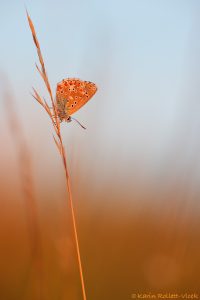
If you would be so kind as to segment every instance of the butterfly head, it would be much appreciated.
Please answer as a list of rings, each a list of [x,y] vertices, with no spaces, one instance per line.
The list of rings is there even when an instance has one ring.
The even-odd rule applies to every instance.
[[[65,121],[69,123],[69,122],[73,121],[72,120],[71,116],[69,116],[65,118]]]

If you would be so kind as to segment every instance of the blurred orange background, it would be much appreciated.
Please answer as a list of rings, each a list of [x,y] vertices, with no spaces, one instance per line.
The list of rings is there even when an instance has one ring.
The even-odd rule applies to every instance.
[[[57,82],[67,77],[76,77],[97,83],[98,93],[74,116],[88,128],[83,130],[74,122],[61,125],[69,165],[86,289],[88,299],[122,300],[129,299],[136,293],[200,293],[199,275],[200,265],[200,233],[199,220],[200,178],[199,155],[200,103],[199,80],[200,76],[199,1],[189,1],[113,1],[60,1],[37,1],[25,3],[34,23],[41,46],[49,77],[54,90]],[[37,56],[27,21],[23,1],[1,1],[0,6],[1,47],[0,68],[1,75],[0,128],[1,145],[0,166],[0,300],[38,299],[38,284],[42,289],[42,300],[64,299],[77,300],[82,299],[80,282],[63,167],[52,137],[53,129],[47,116],[30,94],[32,85],[47,99],[47,94],[41,80],[34,67]],[[33,263],[26,198],[24,197],[20,150],[25,145],[29,154],[35,197],[37,204],[37,219],[40,237],[40,277]],[[4,95],[5,78],[13,98],[13,112],[20,127],[22,144],[10,126],[9,111]]]

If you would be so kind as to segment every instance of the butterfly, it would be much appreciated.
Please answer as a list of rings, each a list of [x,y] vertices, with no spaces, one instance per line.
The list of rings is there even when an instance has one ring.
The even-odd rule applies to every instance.
[[[87,81],[83,81],[79,79],[73,78],[68,78],[63,80],[57,84],[56,95],[56,99],[57,111],[60,122],[64,121],[69,122],[72,120],[71,115],[75,113],[77,111],[91,99],[96,92],[97,91],[97,87],[94,83]]]

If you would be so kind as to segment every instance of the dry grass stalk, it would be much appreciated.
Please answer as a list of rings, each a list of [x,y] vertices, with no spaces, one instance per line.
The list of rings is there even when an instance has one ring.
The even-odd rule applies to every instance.
[[[78,238],[76,222],[73,203],[72,193],[71,188],[70,177],[68,169],[67,162],[66,152],[63,143],[62,136],[60,128],[60,123],[57,111],[57,107],[52,95],[52,91],[46,71],[45,66],[40,47],[32,20],[27,11],[27,16],[29,24],[37,51],[41,67],[41,70],[36,63],[36,67],[46,86],[50,99],[52,107],[52,111],[46,101],[41,98],[37,91],[33,88],[33,96],[37,101],[45,110],[50,118],[52,122],[56,137],[53,136],[55,143],[58,149],[61,156],[65,172],[66,183],[67,191],[68,189],[70,207],[72,218],[74,234],[78,261],[79,270],[83,295],[83,299],[86,300],[86,295],[84,282],[82,266]]]
[[[10,87],[5,89],[4,97],[8,119],[9,126],[11,130],[12,136],[16,146],[18,156],[20,171],[20,176],[22,189],[25,200],[27,216],[28,227],[30,240],[32,262],[37,273],[36,275],[37,277],[37,299],[42,299],[42,249],[40,233],[39,225],[38,220],[38,214],[37,203],[35,195],[33,180],[32,172],[31,155],[25,139],[22,127],[14,107],[14,100],[12,96],[10,91]]]

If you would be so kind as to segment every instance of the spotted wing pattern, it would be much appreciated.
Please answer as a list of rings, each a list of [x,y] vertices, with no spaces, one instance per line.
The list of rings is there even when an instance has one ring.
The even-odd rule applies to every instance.
[[[57,84],[56,97],[56,101],[57,105],[58,115],[61,121],[62,121],[67,118],[78,110],[91,99],[94,94],[96,93],[97,89],[96,85],[94,83],[87,81],[83,81],[79,79],[73,78],[66,78],[68,79],[64,79],[59,83]]]

